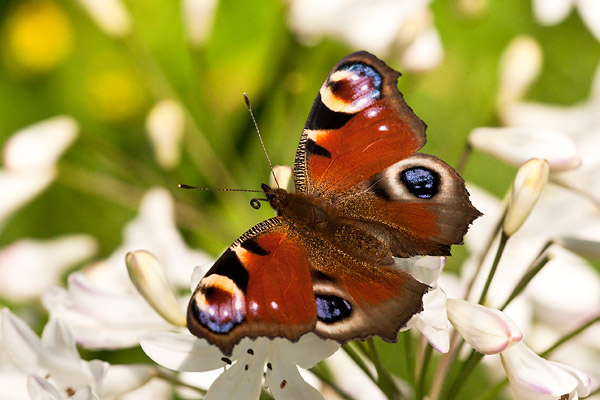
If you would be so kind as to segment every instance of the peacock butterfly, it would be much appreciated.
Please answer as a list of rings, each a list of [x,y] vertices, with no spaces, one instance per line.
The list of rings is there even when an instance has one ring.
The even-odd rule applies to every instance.
[[[406,273],[394,268],[394,257],[409,257],[417,255],[449,255],[451,244],[459,244],[472,221],[481,214],[471,203],[462,178],[448,165],[434,156],[415,152],[425,144],[425,125],[406,104],[396,85],[399,74],[373,55],[363,51],[348,55],[334,66],[321,88],[309,114],[297,151],[294,168],[295,194],[263,184],[262,190],[277,215],[251,228],[230,246],[200,281],[190,300],[187,315],[188,330],[218,346],[224,354],[230,355],[235,344],[245,337],[282,337],[294,341],[311,331],[321,337],[343,342],[376,335],[388,341],[396,341],[399,329],[415,314],[423,309],[423,296],[430,288]]]

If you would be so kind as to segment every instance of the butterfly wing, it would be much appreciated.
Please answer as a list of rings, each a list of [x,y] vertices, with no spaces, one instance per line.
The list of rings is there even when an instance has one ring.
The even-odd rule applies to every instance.
[[[295,162],[296,191],[326,199],[337,209],[340,216],[362,222],[362,228],[381,237],[390,247],[394,256],[405,257],[416,255],[449,255],[451,244],[460,244],[471,222],[481,214],[471,204],[462,178],[449,166],[435,157],[415,152],[425,144],[425,125],[409,108],[396,86],[399,74],[373,55],[365,52],[358,52],[345,57],[332,70],[322,86],[311,111],[302,135]],[[427,192],[428,185],[435,189]]]
[[[316,321],[316,311],[310,269],[306,249],[297,233],[278,216],[258,224],[243,235],[219,258],[199,283],[193,294],[188,306],[187,319],[188,329],[195,335],[206,339],[220,348],[224,354],[230,355],[235,344],[243,337],[282,337],[296,341],[300,336],[314,328]]]
[[[422,299],[429,287],[406,273],[394,268],[393,264],[383,264],[372,261],[361,260],[343,251],[329,242],[318,238],[312,238],[306,241],[311,267],[317,318],[317,322],[314,331],[319,336],[343,342],[356,339],[364,339],[370,336],[377,335],[388,341],[396,342],[398,331],[415,314],[423,310]]]
[[[296,191],[317,196],[331,197],[361,182],[394,163],[413,154],[425,144],[425,125],[409,108],[395,85],[400,74],[372,55],[364,51],[351,54],[344,58],[334,66],[321,88],[310,112],[298,148],[294,167]]]
[[[366,232],[375,232],[388,244],[393,255],[399,257],[409,257],[417,255],[450,255],[451,244],[460,244],[471,222],[482,214],[471,203],[462,178],[448,165],[434,156],[418,153],[396,163],[349,190],[334,202],[334,206],[347,217],[358,222]]]

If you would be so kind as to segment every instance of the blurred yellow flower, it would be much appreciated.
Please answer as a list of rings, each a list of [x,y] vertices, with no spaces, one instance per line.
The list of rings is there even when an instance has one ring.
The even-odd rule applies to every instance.
[[[31,74],[38,74],[46,72],[52,69],[62,62],[71,52],[73,45],[73,34],[70,22],[66,14],[51,0],[31,0],[17,3],[17,5],[6,19],[3,38],[4,55],[7,59],[7,64],[14,70]]]
[[[145,94],[143,89],[133,73],[125,69],[106,69],[92,74],[87,80],[85,90],[86,107],[93,116],[104,121],[122,121],[133,117],[139,113],[144,105],[145,101]]]

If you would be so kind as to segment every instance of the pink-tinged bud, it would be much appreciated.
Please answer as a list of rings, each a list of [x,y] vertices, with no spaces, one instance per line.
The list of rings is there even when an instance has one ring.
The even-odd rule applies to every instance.
[[[186,319],[182,309],[166,277],[162,266],[153,254],[143,250],[136,251],[127,253],[126,258],[127,269],[131,280],[139,292],[154,310],[167,321],[177,326],[186,326]]]
[[[507,315],[500,311],[467,301],[458,299],[447,299],[447,313],[450,321],[467,343],[477,351],[484,354],[497,354],[507,349],[522,339],[522,334],[517,326]]]
[[[537,159],[531,159],[520,167],[513,183],[512,191],[509,205],[503,226],[504,233],[509,236],[515,233],[522,225],[528,217],[539,198],[544,187],[548,180],[549,174],[549,166],[547,160]]]

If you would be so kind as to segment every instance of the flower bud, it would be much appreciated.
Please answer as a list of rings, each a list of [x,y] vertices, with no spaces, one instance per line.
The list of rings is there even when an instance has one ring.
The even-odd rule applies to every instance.
[[[513,102],[520,100],[530,85],[537,77],[541,69],[543,55],[540,46],[535,40],[530,37],[522,35],[512,40],[502,54],[500,64],[500,84],[498,98],[498,103],[500,107]]]
[[[273,168],[273,172],[276,178],[276,182],[272,173],[270,176],[269,185],[273,188],[279,187],[288,191],[294,191],[292,176],[293,176],[292,168],[288,166],[275,165]]]
[[[510,201],[505,219],[503,225],[504,232],[508,237],[515,233],[522,225],[528,217],[538,200],[543,188],[544,188],[549,176],[549,166],[547,160],[537,159],[531,159],[521,166],[516,175],[513,185]]]
[[[484,354],[496,354],[505,350],[521,340],[522,334],[514,322],[503,312],[467,301],[458,299],[447,299],[447,312],[449,320],[469,345],[470,345],[477,351]]]
[[[155,257],[149,252],[142,250],[127,253],[126,258],[127,269],[131,280],[139,292],[155,311],[169,322],[177,326],[186,326],[186,319],[172,289],[169,284],[165,275],[163,267]]]
[[[178,164],[180,157],[180,145],[183,137],[185,125],[185,114],[181,106],[176,102],[172,100],[164,100],[157,103],[152,109],[148,115],[146,121],[146,130],[152,144],[155,156],[158,162],[163,168],[168,169],[172,168]]]

